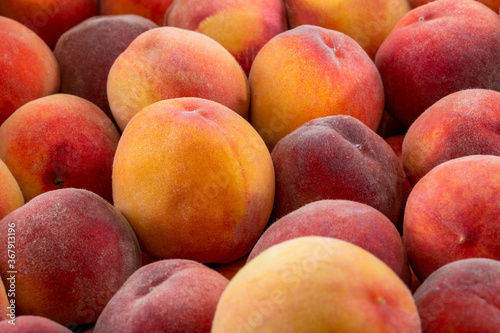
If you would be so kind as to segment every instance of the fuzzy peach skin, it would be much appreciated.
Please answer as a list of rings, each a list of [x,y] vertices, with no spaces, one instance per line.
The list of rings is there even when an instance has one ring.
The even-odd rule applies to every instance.
[[[392,269],[370,253],[348,242],[328,237],[308,236],[289,240],[271,247],[260,254],[243,267],[229,283],[222,295],[217,307],[212,328],[212,333],[227,332],[362,332],[421,332],[419,316],[410,291]]]
[[[160,27],[143,33],[134,40],[129,46],[116,60],[110,70],[107,83],[108,100],[114,117],[122,131],[131,118],[138,112],[147,106],[161,100],[182,97],[196,97],[208,99],[224,105],[246,118],[248,114],[249,104],[249,87],[247,78],[241,67],[230,53],[221,45],[209,37],[200,33],[173,27]]]
[[[268,248],[274,245],[290,239],[306,236],[319,236],[337,238],[354,244],[373,254],[385,263],[410,286],[410,271],[400,235],[391,221],[383,214],[370,206],[353,201],[341,200],[320,200],[306,205],[286,215],[271,225],[261,236],[248,256],[248,262]]]
[[[472,155],[451,160],[443,163],[434,168],[415,185],[408,199],[405,213],[403,233],[404,244],[412,267],[417,277],[422,282],[434,271],[447,263],[461,259],[477,257],[500,259],[500,219],[500,157],[491,155]]]
[[[379,47],[392,30],[399,20],[411,9],[408,0],[379,0],[375,1],[371,0],[284,0],[287,10],[290,26],[292,28],[306,24],[315,25],[342,32],[351,37],[366,51],[369,56],[373,59]]]
[[[500,156],[500,92],[483,89],[471,89],[453,93],[436,102],[430,107],[411,125],[403,142],[402,158],[409,181],[415,185],[423,176],[436,166],[446,161],[456,158],[471,155],[495,155]]]
[[[135,15],[114,15],[110,16],[97,16],[88,19],[64,33],[59,39],[54,49],[54,53],[59,64],[61,75],[61,93],[76,95],[94,103],[112,119],[113,117],[108,103],[106,86],[109,70],[116,59],[138,35],[150,29],[157,28],[156,24],[145,18]]]
[[[0,15],[14,19],[25,25],[41,37],[51,49],[55,46],[60,36],[66,31],[88,18],[98,14],[98,0],[2,0],[0,3]]]
[[[497,332],[500,325],[500,277],[500,261],[481,258],[471,258],[456,261],[443,266],[430,275],[415,292],[414,297],[420,314],[423,331],[427,333],[478,332]]]
[[[52,52],[49,48],[38,36],[25,26],[11,19],[0,16],[0,71],[2,74],[0,76],[0,125],[18,108],[28,102],[38,98],[58,92],[60,85],[60,74],[58,64]]]
[[[179,98],[158,102],[144,109],[133,118],[124,131],[120,140],[113,164],[113,195],[115,206],[129,220],[137,235],[143,251],[152,256],[160,259],[173,258],[191,259],[205,263],[223,263],[235,261],[249,252],[267,224],[273,205],[275,178],[271,157],[264,143],[258,134],[245,119],[223,105],[209,100],[197,98]]]
[[[165,13],[173,1],[174,0],[100,0],[100,7],[99,11],[101,15],[112,15],[135,14],[146,18],[154,22],[160,27],[163,23]]]
[[[76,325],[94,323],[102,310],[109,300],[131,274],[141,266],[141,255],[137,239],[126,219],[106,201],[97,195],[87,190],[70,188],[51,191],[40,195],[13,212],[0,221],[0,232],[6,236],[10,228],[14,229],[16,254],[15,263],[15,273],[16,288],[15,295],[16,315],[33,315],[46,317],[64,325]],[[7,251],[1,251],[0,256],[0,271],[4,284],[8,284],[9,272]],[[7,236],[0,244],[7,249]]]
[[[217,304],[229,281],[217,272],[195,261],[178,259],[171,259],[156,262],[143,267],[134,273],[111,299],[99,318],[94,329],[94,333],[105,333],[120,332],[125,333],[158,332],[180,333],[189,332],[195,333],[202,332],[210,333],[212,322]]]
[[[109,118],[96,106],[90,102],[79,97],[65,94],[54,94],[31,102],[18,109],[9,119],[0,126],[0,157],[9,168],[20,186],[26,202],[40,194],[51,190],[70,187],[83,188],[95,192],[112,203],[111,170],[115,151],[118,144],[119,136],[118,131]]]
[[[24,204],[24,198],[20,188],[16,180],[4,162],[0,158],[0,220],[7,215],[7,214],[20,207]]]
[[[305,25],[287,31],[272,38],[261,50],[255,58],[249,77],[251,92],[251,102],[250,119],[252,124],[263,138],[271,151],[279,140],[308,121],[316,118],[341,114],[354,116],[374,131],[378,128],[384,108],[384,93],[381,79],[373,62],[355,41],[343,33],[314,26]]]
[[[399,160],[389,145],[379,136],[354,117],[339,115],[320,118],[309,121],[281,140],[271,154],[276,174],[276,191],[273,216],[279,218],[311,202],[326,199],[340,199],[361,202],[379,210],[395,224],[399,216],[402,203],[403,175]]]
[[[214,0],[210,1],[188,0],[174,0],[165,15],[164,25],[172,26],[200,32],[214,39],[222,45],[235,57],[246,73],[248,75],[254,59],[259,50],[273,37],[288,29],[287,14],[282,0],[256,0],[252,1],[242,0]]]
[[[479,88],[500,91],[500,60],[498,56],[500,48],[500,16],[476,1],[468,0],[439,0],[412,10],[402,18],[378,50],[375,60],[384,84],[386,100],[386,109],[398,120],[408,127],[429,107],[442,98],[454,92],[466,89]]]
[[[494,12],[499,13],[500,9],[500,0],[476,0],[476,1],[485,5],[494,11]],[[437,0],[409,0],[412,8],[415,8]]]
[[[15,318],[14,325],[8,320],[0,321],[0,332],[5,333],[71,333],[72,331],[68,328],[62,325],[47,318],[39,316],[35,316],[23,315]]]

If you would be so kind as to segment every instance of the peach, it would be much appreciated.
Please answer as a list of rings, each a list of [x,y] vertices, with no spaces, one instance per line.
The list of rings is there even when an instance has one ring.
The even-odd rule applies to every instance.
[[[0,307],[2,310],[0,313],[0,323],[4,320],[13,320],[16,318],[15,315],[15,308],[14,306],[12,310],[12,314],[10,308],[11,305],[7,294],[6,289],[1,279],[0,280]]]
[[[284,0],[287,7],[289,22],[291,28],[306,24],[315,25],[342,32],[351,37],[366,51],[369,56],[373,59],[379,47],[392,30],[398,21],[411,9],[407,0],[380,0],[378,1],[368,0]]]
[[[144,32],[138,36],[116,60],[110,70],[107,83],[108,100],[114,117],[122,131],[133,116],[147,106],[161,100],[183,97],[197,97],[212,100],[228,107],[242,116],[247,117],[249,105],[249,89],[247,77],[234,57],[221,45],[209,37],[200,33],[173,27],[161,27]]]
[[[322,200],[310,203],[292,212],[275,222],[264,232],[255,245],[248,257],[248,262],[268,248],[274,245],[290,239],[306,236],[316,236],[331,237],[347,241],[360,247],[371,253],[380,259],[409,284],[410,272],[400,235],[395,227],[387,217],[372,207],[356,202],[344,200]]]
[[[142,250],[153,257],[161,259],[177,258],[194,260],[204,263],[225,263],[235,261],[249,252],[267,224],[273,206],[275,178],[271,157],[264,143],[258,134],[245,119],[221,104],[201,98],[188,97],[161,101],[150,105],[134,116],[123,132],[116,153],[113,166],[113,195],[115,206],[129,221],[137,234]]]
[[[482,257],[500,260],[500,222],[499,218],[500,214],[500,157],[491,155],[472,155],[451,160],[438,165],[422,178],[414,187],[409,196],[405,213],[403,233],[404,245],[407,250],[410,263],[421,283],[433,272],[440,267],[450,262],[473,257]]]
[[[140,332],[167,332],[171,333],[196,332],[210,332],[212,322],[216,307],[221,295],[229,281],[217,272],[195,261],[179,259],[171,259],[156,262],[145,266],[136,271],[124,284],[109,302],[99,318],[94,329],[94,333],[115,332],[129,333]]]
[[[131,274],[141,266],[140,249],[135,234],[125,218],[120,214],[106,201],[94,193],[83,189],[68,188],[51,191],[40,195],[13,212],[0,221],[0,233],[6,235],[14,229],[15,237],[15,267],[7,266],[8,260],[7,251],[0,252],[0,272],[5,285],[14,274],[15,279],[15,298],[16,315],[32,315],[46,317],[64,325],[76,325],[93,323],[109,300]],[[7,236],[2,242],[3,248],[7,249]]]
[[[500,0],[475,0],[485,5],[497,13],[500,11]],[[431,2],[436,1],[434,0],[410,0],[410,5],[414,8],[424,5]]]
[[[353,39],[340,32],[314,26],[304,25],[284,32],[274,37],[263,47],[254,60],[249,76],[251,91],[251,102],[250,119],[252,124],[263,138],[271,151],[278,141],[308,121],[317,118],[342,114],[354,116],[374,131],[378,128],[384,108],[384,93],[381,79],[373,62]]]
[[[382,212],[395,224],[399,217],[402,202],[403,176],[399,160],[388,144],[380,137],[360,121],[350,116],[337,115],[311,120],[281,140],[271,153],[276,175],[276,191],[273,216],[279,218],[311,202],[326,199],[343,199],[364,203]]]
[[[0,220],[8,214],[16,209],[20,207],[24,204],[24,198],[20,188],[17,182],[12,174],[8,168],[2,160],[0,160]]]
[[[65,94],[56,94],[35,100],[18,109],[11,117],[0,126],[0,157],[9,168],[20,186],[26,202],[40,194],[51,190],[70,187],[83,188],[94,192],[111,202],[112,198],[111,171],[114,155],[119,139],[119,133],[109,118],[94,104],[82,98]]]
[[[370,253],[348,242],[328,237],[307,236],[289,240],[271,247],[260,254],[244,266],[229,283],[224,291],[218,304],[214,318],[212,332],[375,332],[421,332],[418,312],[410,291],[392,269]]]
[[[480,88],[500,91],[500,58],[498,54],[500,46],[500,16],[478,2],[470,0],[441,0],[413,9],[402,18],[380,47],[374,59],[384,84],[386,100],[386,108],[395,118],[408,127],[429,107],[442,98],[456,91],[473,88]]]
[[[0,103],[0,125],[18,108],[28,102],[44,96],[58,92],[60,85],[60,74],[58,64],[52,52],[46,44],[33,32],[25,26],[11,19],[0,16],[0,61]],[[4,2],[0,2],[1,7]]]
[[[443,162],[456,158],[471,155],[495,155],[500,156],[499,134],[500,124],[500,92],[483,89],[470,89],[453,93],[439,100],[426,110],[410,127],[404,140],[402,155],[405,170],[410,182],[415,184],[432,169]]]
[[[94,103],[112,119],[113,117],[108,103],[106,86],[109,70],[116,59],[138,35],[150,29],[159,27],[151,21],[136,15],[117,15],[113,16],[99,16],[90,18],[67,31],[60,37],[55,47],[54,52],[61,71],[61,93],[76,95]]]
[[[158,25],[162,25],[165,13],[173,1],[174,0],[100,0],[100,4],[99,11],[101,15],[109,15],[132,14],[139,15],[152,21]]]
[[[31,316],[27,315],[23,316],[17,317],[13,323],[8,321],[9,320],[0,321],[0,332],[5,333],[41,333],[39,332],[48,333],[71,333],[72,331],[66,327],[47,318],[38,316]]]
[[[415,292],[414,296],[421,318],[423,332],[429,333],[434,332],[444,333],[453,332],[497,332],[500,325],[500,297],[500,261],[482,258],[469,258],[460,260],[444,265],[430,275]]]
[[[282,0],[256,0],[252,1],[240,0],[214,0],[210,1],[188,0],[174,0],[165,15],[164,25],[172,26],[200,32],[214,39],[227,49],[237,60],[247,75],[258,52],[271,38],[288,29],[287,14]]]
[[[66,31],[88,18],[98,14],[98,0],[2,0],[0,3],[0,15],[14,19],[25,25],[41,37],[51,49],[55,46],[60,36]]]

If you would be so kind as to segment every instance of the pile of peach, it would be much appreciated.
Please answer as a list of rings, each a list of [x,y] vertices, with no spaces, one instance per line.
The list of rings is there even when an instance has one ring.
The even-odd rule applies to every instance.
[[[0,299],[0,332],[280,332],[500,332],[500,5],[500,0],[208,0],[1,0],[0,5]]]

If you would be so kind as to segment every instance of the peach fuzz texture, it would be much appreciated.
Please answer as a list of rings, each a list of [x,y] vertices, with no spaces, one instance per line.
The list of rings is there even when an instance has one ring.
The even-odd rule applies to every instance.
[[[16,243],[16,315],[33,315],[46,317],[64,325],[73,325],[93,323],[109,300],[131,274],[140,267],[140,251],[136,236],[125,218],[121,215],[106,201],[97,195],[87,190],[70,188],[50,191],[35,198],[0,221],[0,232],[7,234],[9,224],[15,223]],[[0,252],[0,270],[4,284],[8,283],[7,252]],[[2,246],[7,249],[7,239],[2,241]]]
[[[59,39],[54,49],[54,53],[59,64],[61,75],[61,93],[76,95],[94,103],[113,120],[107,97],[107,81],[109,70],[116,59],[138,35],[150,29],[159,27],[148,19],[135,15],[112,15],[110,16],[97,16],[88,19],[64,33]]]
[[[173,1],[174,0],[100,0],[100,4],[99,11],[101,15],[112,15],[135,14],[146,18],[154,22],[159,26],[162,25],[165,13]]]
[[[212,100],[228,107],[246,118],[248,114],[249,104],[249,87],[247,78],[241,67],[230,53],[221,45],[209,37],[197,32],[173,27],[160,27],[143,33],[134,40],[129,46],[116,60],[110,69],[107,85],[108,99],[114,118],[122,131],[134,115],[147,106],[161,100],[183,97],[197,97]]]
[[[384,108],[384,92],[381,79],[373,62],[353,39],[342,33],[314,26],[304,25],[284,32],[271,39],[261,50],[255,58],[249,77],[251,92],[251,100],[250,121],[263,138],[271,151],[279,140],[308,121],[316,118],[341,114],[350,115],[360,120],[374,131],[378,128]]]
[[[164,25],[172,26],[200,32],[214,39],[227,49],[237,60],[247,75],[248,75],[254,59],[259,50],[273,37],[288,29],[287,14],[282,0],[256,0],[252,1],[242,0],[227,1],[223,0],[202,1],[196,0],[176,0],[171,5],[165,15]]]
[[[25,26],[11,19],[0,16],[0,71],[3,75],[0,75],[0,125],[18,108],[28,102],[38,98],[58,92],[60,85],[60,74],[57,61],[49,47],[33,32]]]
[[[233,111],[218,103],[200,98],[179,98],[158,102],[144,109],[133,118],[122,134],[114,160],[113,171],[113,195],[115,206],[129,220],[137,235],[143,251],[152,256],[161,259],[175,258],[190,259],[206,263],[226,263],[240,258],[251,250],[268,221],[273,205],[275,178],[270,154],[261,138],[247,121]]]
[[[97,321],[94,331],[96,333],[118,332],[125,333],[154,332],[184,333],[185,332],[200,333],[204,332],[209,333],[216,307],[221,295],[229,281],[217,272],[195,261],[178,259],[171,259],[156,262],[143,267],[132,275],[112,298]]]
[[[7,215],[7,214],[20,207],[24,204],[24,198],[20,188],[17,182],[12,174],[4,162],[0,158],[0,220]]]
[[[500,0],[476,0],[476,1],[485,5],[491,9],[496,13],[499,13],[500,9]],[[437,0],[409,0],[412,8],[415,8]]]
[[[454,92],[466,89],[479,88],[500,91],[500,16],[476,1],[468,0],[439,0],[412,10],[402,18],[380,47],[375,58],[375,62],[382,78],[385,90],[386,108],[394,117],[408,127],[429,107],[442,98]]]
[[[62,325],[47,318],[38,316],[31,316],[22,316],[16,317],[15,321],[15,325],[13,325],[7,321],[0,321],[0,331],[3,333],[71,333],[72,331],[68,328]]]
[[[98,0],[2,0],[0,3],[0,15],[12,18],[25,25],[39,35],[51,49],[55,46],[60,36],[66,31],[88,18],[98,14]]]
[[[17,181],[27,202],[41,193],[56,189],[71,187],[89,189],[112,203],[111,170],[115,151],[118,144],[119,134],[112,122],[97,106],[82,98],[65,94],[55,94],[32,101],[20,108],[0,126],[0,157],[9,168]]]
[[[347,242],[329,237],[308,236],[289,240],[271,247],[260,254],[244,266],[229,283],[222,295],[215,314],[212,332],[313,332],[421,332],[419,316],[410,291],[396,274],[385,264],[373,255],[357,246]]]
[[[410,127],[403,142],[402,160],[410,182],[415,184],[434,167],[446,161],[456,158],[471,155],[495,155],[500,156],[500,92],[483,89],[470,89],[453,93],[436,102],[423,113]]]
[[[473,257],[482,257],[500,260],[500,221],[498,217],[500,213],[500,157],[489,155],[472,155],[451,160],[443,163],[434,168],[415,185],[409,196],[405,212],[403,231],[403,239],[410,263],[417,277],[422,282],[433,272],[440,267],[450,262]]]
[[[500,261],[482,258],[471,258],[456,261],[443,266],[430,275],[415,292],[414,297],[419,311],[424,332],[448,333],[455,332],[496,332],[500,326],[500,300],[498,296],[500,292]]]
[[[276,175],[276,190],[273,217],[279,218],[311,202],[326,199],[337,199],[350,200],[366,204],[380,211],[396,225],[402,206],[403,175],[399,160],[389,145],[379,136],[358,120],[350,116],[338,115],[311,120],[281,140],[271,154]]]
[[[306,24],[319,26],[344,33],[354,39],[366,52],[373,59],[379,47],[392,30],[399,20],[411,9],[407,0],[303,0],[285,0],[289,20],[291,28]]]

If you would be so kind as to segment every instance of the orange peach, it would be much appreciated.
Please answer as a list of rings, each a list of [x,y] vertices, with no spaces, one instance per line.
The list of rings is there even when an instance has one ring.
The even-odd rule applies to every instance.
[[[471,155],[495,155],[500,156],[499,132],[500,126],[500,92],[483,89],[469,89],[450,94],[435,103],[419,116],[409,129],[403,143],[402,157],[405,170],[409,180],[413,184],[417,183],[420,179],[432,169],[443,162],[456,158]]]
[[[499,13],[500,9],[500,0],[475,0],[485,5],[494,11],[494,12]],[[412,8],[415,8],[437,0],[409,0]]]
[[[291,28],[306,24],[315,25],[342,32],[353,38],[366,52],[373,59],[379,47],[400,19],[411,9],[408,0],[380,0],[376,1],[370,0],[285,0],[287,7],[288,16]]]
[[[259,50],[274,36],[288,29],[286,10],[282,0],[256,0],[252,1],[242,0],[214,0],[210,1],[188,0],[174,0],[165,16],[164,25],[172,26],[200,32],[216,40],[230,52],[238,61],[248,76],[249,72],[254,59]]]
[[[62,34],[66,31],[88,18],[98,14],[98,0],[2,0],[0,3],[0,15],[12,18],[23,24],[32,30],[45,41],[48,46],[52,48],[56,45],[57,41]]]
[[[249,252],[267,224],[273,205],[275,179],[271,156],[260,136],[245,119],[221,104],[205,99],[190,97],[165,100],[150,105],[134,116],[123,132],[116,153],[113,166],[113,195],[115,206],[129,221],[137,234],[142,250],[152,256],[160,259],[177,258],[190,259],[205,263],[223,263],[235,261]]]
[[[256,57],[250,72],[249,79],[251,90],[251,104],[250,119],[252,124],[263,138],[270,150],[284,137],[308,121],[320,117],[343,114],[355,117],[374,131],[378,128],[384,108],[384,93],[381,79],[373,62],[353,39],[340,32],[314,26],[304,25],[284,32],[271,39],[261,50]]]
[[[53,94],[58,92],[60,85],[60,74],[58,64],[52,52],[46,44],[32,31],[25,26],[11,19],[0,16],[0,73],[0,125],[18,108],[28,102],[47,95]],[[4,2],[0,2],[1,7]]]
[[[23,193],[25,200],[28,201],[40,194],[51,190],[70,187],[83,188],[95,192],[110,202],[112,201],[111,171],[115,151],[118,144],[119,134],[116,128],[111,121],[97,106],[86,100],[75,96],[63,94],[56,94],[35,100],[21,107],[0,126],[0,157],[8,167],[17,181]]]
[[[500,260],[500,219],[500,157],[491,155],[473,155],[458,158],[445,162],[437,166],[424,176],[414,187],[409,196],[404,217],[403,239],[410,263],[416,275],[422,283],[433,272],[443,265],[457,260],[475,257],[482,257]]]
[[[68,333],[72,333],[72,331],[66,327],[47,318],[39,316],[27,316],[21,316],[16,318],[13,324],[7,320],[1,321],[0,324],[0,332],[5,333]]]
[[[79,325],[95,322],[104,307],[129,276],[141,266],[140,249],[136,237],[126,219],[106,201],[97,195],[87,190],[70,188],[50,191],[40,195],[13,212],[0,221],[0,234],[15,233],[15,263],[9,262],[7,251],[0,251],[0,271],[4,284],[9,284],[13,276],[15,283],[15,298],[16,316],[27,315],[43,316],[64,325]],[[0,245],[7,250],[7,237],[4,237]]]
[[[430,106],[445,96],[464,89],[479,88],[500,91],[500,57],[498,56],[500,47],[500,16],[477,1],[467,0],[439,0],[411,10],[402,18],[377,51],[375,62],[384,83],[387,111],[404,125],[408,127]]]
[[[15,320],[16,316],[15,315],[15,305],[12,309],[12,314],[10,309],[11,305],[7,293],[2,280],[0,278],[0,307],[2,310],[0,313],[0,322],[4,320]],[[15,289],[15,284],[14,287]]]
[[[100,15],[110,15],[133,14],[144,17],[154,22],[158,25],[162,25],[165,13],[173,1],[174,0],[100,0]]]
[[[4,162],[0,158],[0,220],[8,214],[14,210],[20,207],[24,204],[24,198],[20,188],[17,182],[12,174]]]
[[[245,265],[232,279],[224,291],[218,304],[213,323],[212,333],[243,332],[369,332],[375,333],[404,332],[421,332],[420,321],[416,306],[410,291],[393,270],[373,255],[357,246],[348,242],[328,237],[308,236],[292,239],[270,247]]]
[[[116,60],[112,66],[108,78],[107,87],[108,99],[112,113],[117,123],[122,130],[133,116],[147,106],[161,100],[182,97],[197,97],[212,100],[228,107],[244,117],[248,115],[249,101],[249,89],[247,77],[233,56],[221,45],[209,37],[200,33],[173,27],[162,27],[147,31],[136,38],[129,46]]]

